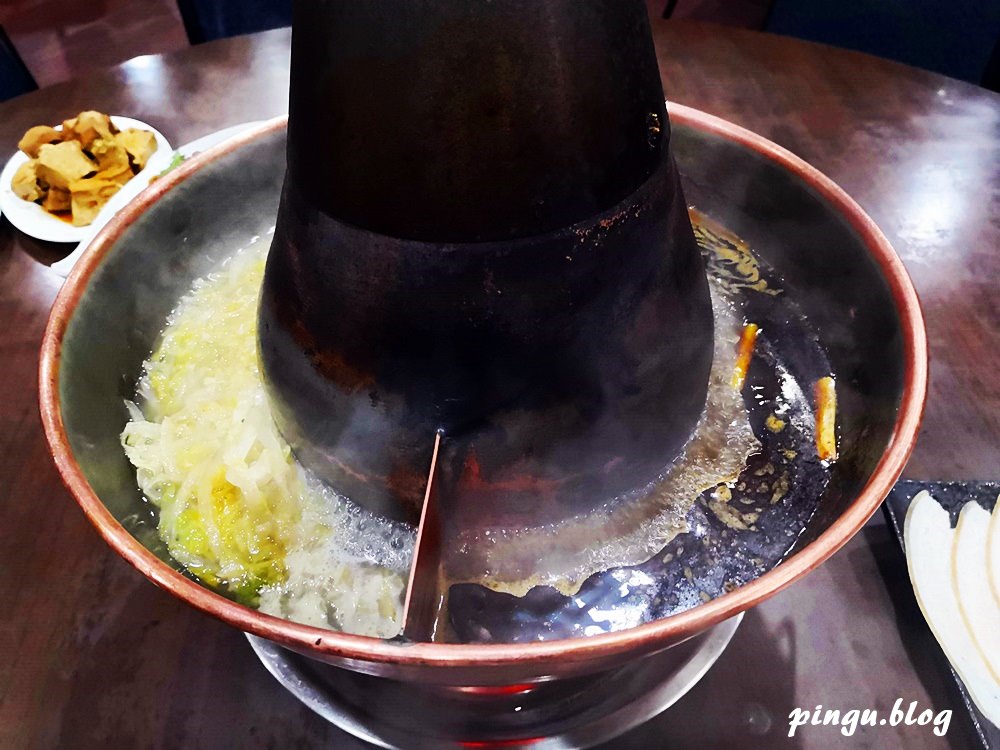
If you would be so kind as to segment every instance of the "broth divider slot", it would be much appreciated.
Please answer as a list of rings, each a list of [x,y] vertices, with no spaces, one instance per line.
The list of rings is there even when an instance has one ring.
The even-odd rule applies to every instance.
[[[432,455],[405,597],[402,621],[402,634],[412,641],[434,641],[440,616],[443,610],[446,593],[441,581],[441,526],[436,478],[439,454],[442,441],[442,432],[436,432]]]

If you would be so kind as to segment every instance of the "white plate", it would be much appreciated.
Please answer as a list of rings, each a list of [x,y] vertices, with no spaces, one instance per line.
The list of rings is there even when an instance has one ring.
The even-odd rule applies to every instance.
[[[185,158],[189,158],[214,146],[250,128],[260,124],[262,121],[250,121],[231,126],[204,136],[186,144],[178,148],[177,152],[184,156]]]
[[[56,242],[79,242],[92,235],[144,188],[148,185],[150,179],[168,166],[173,155],[170,144],[163,135],[149,125],[138,120],[121,116],[112,116],[111,120],[120,130],[136,128],[152,132],[156,138],[157,150],[150,158],[145,167],[119,190],[100,211],[94,221],[89,226],[77,227],[49,214],[37,204],[23,200],[13,193],[11,183],[16,170],[30,158],[20,150],[9,160],[0,175],[0,210],[15,227],[26,234],[41,240]]]
[[[261,121],[253,121],[232,126],[204,136],[178,148],[176,152],[168,152],[168,157],[164,166],[153,174],[159,174],[173,159],[174,153],[178,153],[187,158],[203,151],[251,127],[258,125]],[[84,228],[86,231],[80,239],[77,247],[66,257],[52,264],[51,269],[63,276],[68,276],[73,267],[104,223],[96,223]],[[114,210],[119,210],[135,195],[131,195]],[[112,200],[118,199],[118,193]]]

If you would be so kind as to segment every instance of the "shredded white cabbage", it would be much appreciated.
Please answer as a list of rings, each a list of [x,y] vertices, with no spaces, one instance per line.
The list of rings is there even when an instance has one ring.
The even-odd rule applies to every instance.
[[[174,558],[205,583],[230,590],[238,599],[268,612],[306,623],[381,637],[397,635],[405,573],[413,543],[411,530],[369,518],[390,554],[358,554],[349,535],[357,526],[357,507],[319,486],[302,472],[272,420],[260,372],[256,345],[257,305],[268,243],[262,241],[234,255],[215,273],[197,283],[168,319],[160,345],[146,363],[139,387],[139,405],[129,403],[130,420],[122,434],[123,448],[137,471],[138,486],[159,511],[158,531]]]

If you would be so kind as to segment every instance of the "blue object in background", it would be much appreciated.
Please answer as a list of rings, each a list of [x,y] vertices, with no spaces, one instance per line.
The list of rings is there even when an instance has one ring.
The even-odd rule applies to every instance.
[[[24,93],[37,89],[37,85],[33,77],[18,54],[2,27],[0,27],[0,101],[4,101]]]
[[[292,25],[292,0],[176,0],[189,41],[193,44]]]
[[[1000,39],[1000,0],[774,0],[764,30],[870,53],[996,89],[998,37]]]

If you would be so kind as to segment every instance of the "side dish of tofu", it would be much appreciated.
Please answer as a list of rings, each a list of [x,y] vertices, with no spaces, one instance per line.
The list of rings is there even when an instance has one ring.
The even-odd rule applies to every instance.
[[[157,149],[156,136],[151,132],[135,128],[119,130],[108,115],[94,111],[86,111],[62,123],[61,129],[41,125],[29,128],[17,147],[30,158],[13,175],[11,190],[21,199],[39,204],[46,211],[71,221],[74,226],[86,226],[92,223],[101,209],[120,188],[142,170]]]

